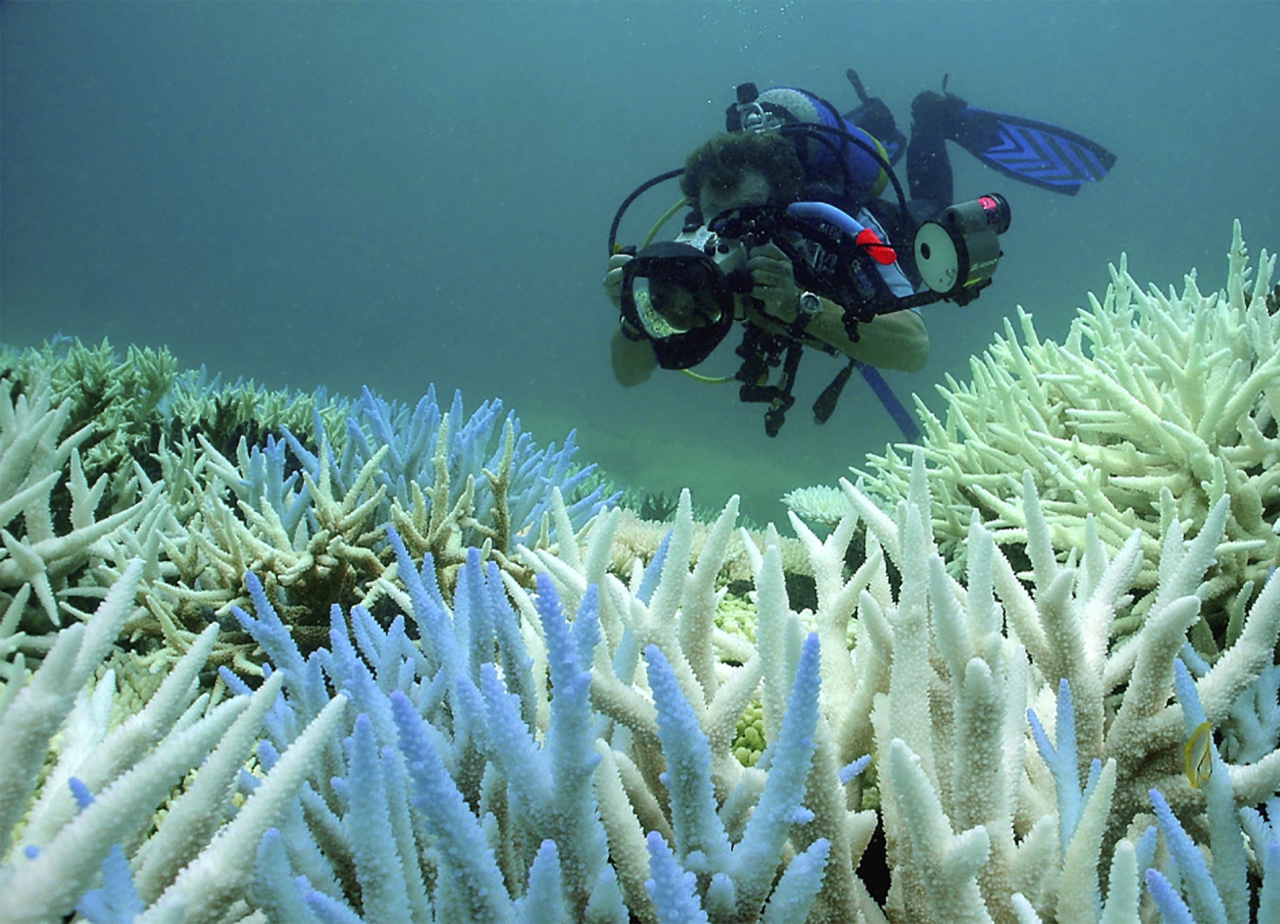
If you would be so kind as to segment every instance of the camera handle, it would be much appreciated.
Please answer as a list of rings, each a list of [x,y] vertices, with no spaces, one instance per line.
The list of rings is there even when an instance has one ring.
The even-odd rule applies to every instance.
[[[739,390],[739,399],[745,403],[768,403],[769,407],[765,413],[765,432],[770,437],[776,437],[785,420],[787,411],[796,403],[792,391],[804,347],[798,340],[786,340],[767,333],[751,325],[746,325],[742,342],[735,352],[744,360],[735,378],[743,383]],[[782,371],[777,384],[768,384],[769,370],[781,361]]]

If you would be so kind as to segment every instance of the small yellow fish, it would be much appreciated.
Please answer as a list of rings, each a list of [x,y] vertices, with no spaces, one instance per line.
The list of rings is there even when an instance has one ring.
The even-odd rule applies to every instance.
[[[1184,747],[1184,771],[1192,788],[1200,788],[1208,781],[1212,766],[1211,748],[1212,742],[1212,727],[1207,720],[1193,730]]]

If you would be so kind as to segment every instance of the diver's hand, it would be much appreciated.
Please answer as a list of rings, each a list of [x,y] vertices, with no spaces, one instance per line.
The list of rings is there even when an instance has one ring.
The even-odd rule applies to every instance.
[[[603,279],[603,286],[607,297],[617,310],[621,311],[621,288],[623,271],[622,266],[634,257],[627,254],[615,254],[609,258],[609,269]]]
[[[750,295],[759,302],[762,310],[767,314],[787,324],[797,317],[800,291],[795,281],[792,263],[775,244],[769,243],[752,250],[746,265],[750,273],[753,285]]]

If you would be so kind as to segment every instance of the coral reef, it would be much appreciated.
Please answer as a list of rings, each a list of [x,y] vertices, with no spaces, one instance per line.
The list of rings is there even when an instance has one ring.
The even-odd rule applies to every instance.
[[[572,499],[567,516],[581,526],[605,500],[600,487],[586,487],[594,466],[574,466],[572,433],[562,446],[538,447],[496,400],[465,417],[460,395],[442,412],[431,390],[413,409],[389,404],[366,391],[357,403],[263,391],[249,383],[221,388],[198,374],[174,375],[169,354],[131,350],[125,364],[116,364],[106,345],[92,351],[76,344],[62,355],[50,348],[19,354],[0,383],[0,597],[0,652],[38,655],[65,610],[86,618],[73,602],[101,597],[131,556],[145,560],[141,611],[124,628],[133,643],[149,637],[180,654],[211,621],[228,622],[231,605],[247,603],[242,576],[250,570],[261,575],[275,604],[285,608],[300,640],[310,646],[326,639],[330,604],[373,603],[376,583],[393,561],[383,528],[393,521],[416,554],[431,551],[446,585],[471,545],[505,564],[516,540],[534,546],[542,539],[553,487]],[[255,672],[243,635],[230,632],[220,641],[212,659]],[[252,445],[244,430],[257,421],[304,422],[316,445],[280,422],[280,438],[268,435]],[[146,383],[145,400],[108,382]],[[99,473],[92,482],[81,449],[97,457]],[[233,434],[229,456],[218,445]],[[335,427],[334,415],[346,414],[344,427]],[[133,413],[142,423],[121,423]]]
[[[623,508],[620,513],[611,548],[611,568],[615,573],[627,574],[636,560],[646,565],[651,561],[663,538],[671,529],[671,522],[661,522],[645,519],[629,509]],[[767,538],[766,531],[747,530],[734,536],[719,577],[724,583],[749,582],[752,578],[750,561],[741,537],[746,536],[758,552],[763,552]],[[812,576],[809,560],[801,544],[791,537],[778,537],[783,570],[788,575]],[[692,553],[698,555],[710,531],[710,525],[695,519],[692,524]]]
[[[77,339],[61,337],[39,349],[13,351],[0,347],[0,376],[33,389],[47,378],[50,404],[59,407],[68,401],[68,425],[73,431],[92,423],[83,448],[85,470],[93,475],[105,472],[116,477],[112,485],[123,490],[132,473],[132,460],[154,472],[152,456],[162,443],[177,445],[185,434],[198,432],[223,451],[233,450],[242,435],[253,444],[285,427],[316,444],[324,435],[332,442],[343,437],[348,402],[329,399],[322,388],[309,395],[286,390],[270,391],[251,380],[224,384],[220,376],[210,377],[204,368],[177,372],[177,360],[168,350],[129,347],[122,361],[106,339],[96,347],[86,346]],[[315,429],[317,413],[323,430]]]
[[[1134,587],[1148,591],[1157,581],[1161,538],[1176,518],[1187,532],[1197,532],[1220,497],[1231,497],[1223,540],[1209,579],[1208,598],[1230,600],[1247,584],[1257,593],[1269,569],[1280,562],[1280,538],[1273,528],[1280,510],[1280,320],[1269,290],[1276,262],[1264,252],[1252,280],[1239,222],[1235,224],[1224,291],[1203,296],[1193,274],[1187,275],[1182,295],[1141,290],[1122,261],[1103,300],[1080,312],[1063,344],[1039,339],[1029,314],[1019,309],[1017,323],[1005,321],[1005,331],[982,356],[971,361],[973,380],[940,389],[948,404],[945,422],[916,402],[925,430],[920,444],[930,465],[934,529],[953,570],[963,568],[970,507],[977,508],[1001,545],[1026,543],[1026,514],[1021,505],[1023,471],[1031,472],[1057,548],[1081,548],[1089,515],[1107,546],[1117,549],[1135,528],[1140,531],[1141,563]],[[891,449],[883,457],[871,457],[860,484],[883,499],[887,510],[907,493],[909,462]],[[1231,641],[1227,607],[1215,608],[1224,618],[1195,641],[1207,650]],[[793,506],[803,517],[815,516],[810,499],[824,494],[798,494]]]
[[[851,512],[825,541],[795,521],[818,577],[818,610],[796,614],[788,605],[775,538],[755,556],[756,643],[713,629],[737,503],[728,505],[695,557],[688,495],[659,554],[625,583],[605,569],[619,511],[599,515],[579,534],[556,499],[556,546],[517,552],[540,575],[532,592],[472,549],[447,604],[428,554],[419,568],[393,531],[397,578],[379,578],[400,615],[384,627],[363,607],[333,608],[329,645],[304,657],[256,577],[246,578],[254,615],[232,608],[272,664],[257,693],[225,670],[219,688],[195,701],[194,677],[213,649],[217,626],[206,629],[135,718],[110,727],[110,674],[75,696],[125,622],[142,582],[142,561],[129,563],[94,618],[64,629],[37,674],[6,689],[1,735],[31,744],[0,759],[0,802],[12,848],[1,873],[36,921],[67,912],[97,880],[83,872],[55,890],[46,885],[63,865],[102,870],[102,885],[148,915],[181,900],[191,921],[259,908],[279,920],[394,919],[545,920],[705,919],[712,921],[1090,920],[1102,862],[1112,863],[1107,908],[1135,907],[1114,919],[1138,921],[1139,867],[1163,876],[1158,902],[1197,902],[1189,855],[1158,863],[1152,834],[1129,835],[1153,802],[1163,826],[1194,824],[1215,790],[1209,823],[1265,850],[1274,840],[1264,820],[1235,810],[1264,800],[1280,779],[1272,655],[1280,625],[1280,582],[1270,582],[1251,608],[1236,644],[1211,667],[1190,654],[1185,631],[1202,606],[1194,592],[1216,549],[1227,505],[1218,503],[1203,533],[1187,543],[1175,521],[1164,541],[1159,599],[1136,640],[1111,647],[1104,640],[1137,570],[1137,534],[1112,555],[1093,531],[1080,559],[1056,560],[1030,478],[1025,485],[1036,590],[1030,593],[975,516],[967,587],[948,575],[927,530],[930,505],[922,457],[917,454],[910,500],[892,521],[846,481]],[[1228,727],[1241,703],[1264,702],[1270,689],[1273,714],[1250,725],[1272,750],[1249,766],[1214,751],[1208,786],[1198,790],[1183,778],[1182,743],[1189,722]],[[879,788],[893,880],[885,910],[876,905],[856,872],[878,817],[860,804],[871,782]],[[118,806],[156,799],[209,749],[215,750],[150,832],[120,829]],[[758,689],[766,746],[755,767],[744,767],[733,751],[736,724]],[[847,578],[842,555],[859,515],[868,518],[870,556]],[[227,875],[223,843],[234,834],[237,845],[258,844],[253,874]],[[1249,878],[1221,864],[1212,881],[1248,908]],[[48,751],[54,759],[33,804],[31,786]],[[903,579],[892,593],[885,558],[896,558]],[[254,739],[259,740],[249,774],[234,775]],[[852,619],[858,643],[850,654],[845,639]]]
[[[1270,476],[1278,395],[1269,358],[1215,346],[1215,325],[1245,324],[1254,351],[1276,332],[1266,305],[1269,259],[1249,299],[1238,231],[1227,294],[1216,300],[1137,295],[1123,274],[1064,346],[1003,340],[988,353],[990,383],[952,392],[995,400],[997,370],[1057,362],[1019,412],[1058,416],[1072,450],[1023,420],[1018,454],[995,448],[996,422],[970,427],[952,451],[986,461],[982,479],[943,465],[939,438],[841,491],[821,536],[793,513],[794,540],[738,528],[735,497],[711,524],[696,524],[687,491],[660,529],[606,502],[565,447],[540,449],[492,402],[465,418],[459,397],[444,411],[430,394],[411,409],[366,394],[345,405],[340,429],[309,404],[311,426],[223,441],[171,425],[173,392],[133,408],[156,422],[145,462],[128,448],[113,472],[87,472],[82,452],[96,432],[49,373],[0,377],[0,645],[4,652],[0,716],[0,920],[169,921],[1018,922],[1250,921],[1280,914],[1280,699],[1280,585],[1264,568],[1277,517]],[[1182,331],[1207,338],[1197,382],[1158,378],[1157,348],[1176,357]],[[1121,400],[1111,380],[1168,416],[1163,456],[1145,442],[1159,427],[1098,403]],[[1129,455],[1156,466],[1149,483],[1098,466]],[[871,881],[875,831],[883,831],[888,897]],[[1080,346],[1107,322],[1126,349]],[[1215,423],[1183,407],[1202,385]],[[812,595],[801,605],[787,574],[811,574]]]
[[[797,515],[808,524],[829,528],[836,526],[848,511],[845,496],[838,487],[812,486],[793,490],[783,495],[782,500],[789,510]]]

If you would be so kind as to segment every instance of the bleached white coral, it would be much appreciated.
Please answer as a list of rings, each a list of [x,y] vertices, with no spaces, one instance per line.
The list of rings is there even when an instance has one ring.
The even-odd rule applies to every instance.
[[[1030,471],[1056,548],[1083,548],[1087,516],[1108,548],[1119,548],[1135,529],[1139,531],[1140,565],[1134,586],[1147,590],[1156,584],[1161,539],[1175,518],[1189,534],[1198,532],[1221,497],[1231,499],[1207,597],[1230,595],[1250,580],[1255,593],[1270,567],[1280,561],[1280,539],[1271,527],[1280,511],[1280,320],[1269,292],[1276,259],[1263,251],[1254,280],[1237,221],[1229,254],[1226,290],[1203,296],[1192,272],[1181,295],[1141,290],[1122,259],[1104,299],[1081,311],[1063,344],[1040,339],[1025,310],[981,357],[971,360],[973,379],[965,384],[948,378],[945,422],[917,402],[925,433],[920,443],[931,466],[932,518],[944,554],[956,568],[963,564],[970,506],[978,508],[1000,544],[1026,543],[1026,512],[1022,505],[1022,471]],[[884,458],[871,457],[866,486],[889,501],[906,496],[909,464],[890,449]],[[1225,625],[1214,626],[1219,645],[1225,640]]]
[[[672,524],[643,519],[632,511],[624,508],[620,510],[611,548],[611,569],[617,574],[628,574],[636,560],[643,565],[649,562],[665,536],[672,529]],[[756,530],[738,534],[738,538],[733,539],[718,577],[723,582],[750,581],[752,574],[744,543],[749,540],[758,551],[763,551],[766,540],[764,531]],[[778,537],[783,569],[788,574],[809,574],[809,561],[799,543],[790,537]],[[711,528],[709,524],[694,520],[692,524],[692,553],[699,554]]]
[[[810,921],[938,921],[1092,920],[1104,863],[1115,870],[1108,906],[1113,920],[1135,922],[1139,884],[1127,828],[1151,808],[1147,790],[1159,788],[1185,817],[1204,810],[1183,776],[1181,708],[1171,703],[1174,661],[1185,644],[1188,627],[1206,607],[1195,593],[1220,547],[1228,501],[1218,501],[1198,535],[1185,540],[1179,520],[1171,521],[1162,542],[1160,576],[1140,632],[1117,638],[1115,622],[1129,613],[1141,554],[1137,531],[1113,550],[1088,521],[1081,552],[1056,548],[1030,472],[1022,483],[1031,570],[1021,577],[979,518],[970,518],[966,584],[949,574],[933,537],[924,457],[917,452],[907,502],[890,518],[866,494],[843,482],[847,514],[824,540],[792,515],[817,583],[817,612],[794,614],[776,574],[776,546],[755,557],[758,621],[755,651],[732,653],[740,668],[703,669],[707,574],[718,567],[724,538],[707,544],[690,572],[690,522],[678,518],[657,585],[637,572],[627,588],[604,571],[613,514],[596,522],[586,535],[534,555],[572,601],[595,579],[612,588],[601,616],[607,638],[598,654],[592,701],[628,733],[607,746],[596,787],[629,897],[646,868],[642,837],[645,829],[673,837],[647,741],[657,738],[644,674],[618,671],[624,637],[661,644],[691,702],[713,748],[713,778],[723,814],[733,817],[733,800],[724,796],[754,772],[740,768],[724,740],[723,716],[739,710],[752,667],[762,679],[766,741],[777,738],[783,678],[793,664],[800,624],[814,627],[821,642],[821,707],[805,801],[815,820],[791,828],[796,852],[819,835],[833,845]],[[1221,724],[1235,699],[1268,664],[1280,626],[1280,582],[1273,582],[1250,608],[1235,642],[1195,683],[1210,723]],[[838,771],[870,753],[888,840],[892,887],[884,913],[872,903],[856,871],[876,816],[858,811],[865,785]],[[1274,759],[1228,770],[1238,801],[1246,805],[1280,780]],[[1028,706],[1057,739],[1070,771],[1046,766],[1032,742]],[[866,524],[866,560],[852,576],[844,568],[845,552],[862,518]],[[1074,701],[1069,731],[1053,722],[1062,680]],[[1069,799],[1059,791],[1078,776],[1093,781]],[[902,576],[899,588],[890,583],[889,560]],[[711,534],[724,537],[728,508]]]
[[[838,524],[847,511],[847,501],[842,491],[838,488],[822,486],[793,489],[782,496],[782,500],[789,510],[807,523],[816,524],[828,527]]]
[[[98,544],[118,530],[127,530],[141,521],[160,498],[158,489],[133,498],[129,504],[114,514],[99,518],[97,512],[106,484],[105,474],[90,485],[84,476],[78,448],[93,434],[92,424],[63,436],[70,411],[69,400],[53,407],[50,380],[43,380],[29,393],[12,398],[13,381],[0,378],[0,540],[0,602],[8,611],[0,630],[0,644],[17,629],[31,593],[54,628],[62,625],[58,596],[69,587],[69,577],[103,551]],[[70,502],[70,530],[57,530],[50,498],[66,476]],[[25,640],[12,639],[9,646],[21,647]]]
[[[213,706],[195,682],[219,631],[212,625],[182,658],[141,711],[109,728],[115,681],[110,671],[88,689],[84,684],[112,646],[134,603],[143,563],[132,561],[89,621],[64,628],[35,674],[8,680],[0,704],[0,822],[0,890],[6,899],[0,917],[10,922],[43,922],[68,916],[93,883],[114,845],[127,844],[141,908],[186,910],[185,921],[216,920],[246,893],[252,869],[243,860],[251,855],[267,826],[276,823],[327,745],[346,700],[337,696],[286,751],[228,823],[232,796],[247,753],[260,736],[263,717],[279,695],[283,674],[269,678],[253,696],[236,696]],[[157,832],[153,813],[185,775],[199,764],[195,779],[181,796],[173,798]]]
[[[1187,630],[1207,606],[1196,594],[1219,546],[1229,501],[1218,500],[1195,539],[1184,541],[1180,521],[1172,520],[1163,538],[1157,589],[1139,633],[1116,643],[1114,621],[1132,604],[1128,593],[1137,574],[1138,533],[1115,550],[1108,549],[1088,518],[1081,552],[1057,553],[1029,471],[1023,485],[1033,592],[1025,587],[987,529],[973,518],[968,533],[968,586],[948,574],[928,529],[929,500],[922,454],[916,451],[907,502],[891,520],[865,495],[844,481],[845,492],[902,574],[901,590],[885,607],[864,593],[856,619],[889,622],[875,633],[875,656],[889,662],[887,686],[876,694],[871,714],[893,878],[888,911],[893,920],[1013,920],[1015,892],[1045,920],[1075,919],[1092,910],[1099,868],[1137,816],[1150,809],[1149,791],[1158,787],[1180,813],[1197,814],[1204,806],[1183,775],[1183,716],[1173,696],[1174,661],[1187,643]],[[1271,581],[1255,601],[1236,640],[1194,685],[1208,721],[1215,726],[1225,721],[1232,702],[1269,666],[1280,629],[1280,582]],[[1098,760],[1079,816],[1062,815],[1061,780],[1051,779],[1027,751],[1026,707],[1050,716],[1060,680],[1068,683],[1073,705],[1071,786]],[[1280,784],[1280,770],[1269,760],[1229,770],[1237,804],[1249,804]],[[1246,781],[1255,774],[1267,777],[1261,787]]]
[[[597,804],[623,897],[642,920],[658,919],[644,898],[662,860],[710,875],[732,854],[663,853],[691,820],[735,843],[769,844],[773,863],[739,875],[733,895],[714,876],[689,897],[726,921],[763,899],[776,876],[802,894],[807,921],[1094,920],[1100,865],[1114,855],[1108,908],[1130,908],[1138,869],[1124,835],[1155,786],[1183,818],[1202,811],[1197,793],[1180,780],[1183,716],[1171,699],[1173,663],[1203,602],[1194,594],[1216,551],[1227,505],[1220,500],[1197,536],[1187,542],[1176,519],[1164,538],[1158,586],[1145,623],[1135,638],[1112,644],[1114,619],[1127,608],[1138,555],[1137,538],[1111,551],[1088,525],[1082,555],[1055,550],[1029,474],[1024,482],[1032,592],[977,518],[971,520],[967,584],[948,574],[929,530],[930,501],[922,456],[917,453],[908,500],[892,519],[846,482],[850,511],[824,541],[792,518],[813,565],[819,600],[816,613],[795,613],[787,599],[776,536],[771,530],[762,553],[745,544],[756,580],[757,639],[753,646],[715,631],[716,578],[730,549],[736,506],[731,501],[695,557],[687,494],[659,563],[624,582],[607,572],[617,512],[601,514],[584,534],[575,533],[560,500],[553,505],[556,543],[522,554],[527,563],[549,572],[568,609],[600,587],[600,640],[589,679],[600,763],[582,798]],[[44,846],[33,861],[10,854],[7,885],[38,909],[65,912],[115,840],[134,841],[143,833],[116,823],[164,797],[175,778],[222,741],[133,859],[138,894],[155,912],[185,899],[194,920],[247,912],[245,855],[286,805],[317,753],[333,740],[340,696],[293,745],[228,825],[220,816],[235,773],[282,676],[303,663],[275,672],[258,693],[206,710],[190,680],[212,648],[216,628],[206,629],[139,715],[107,733],[103,697],[78,691],[131,610],[143,567],[135,560],[88,624],[67,628],[26,691],[3,704],[4,739],[32,744],[0,759],[0,832]],[[753,820],[770,783],[764,768],[742,768],[730,747],[735,720],[759,689],[767,741],[785,741],[785,692],[807,658],[811,730],[801,730],[806,756],[785,772],[790,790],[768,824]],[[1254,603],[1233,646],[1193,682],[1207,722],[1217,724],[1270,659],[1280,627],[1280,582],[1271,582]],[[669,699],[687,702],[686,740],[705,740],[705,787],[668,794],[682,783],[671,775],[649,672],[660,657]],[[862,784],[850,773],[868,753],[879,788],[893,880],[887,909],[876,906],[856,872],[878,818],[861,807]],[[537,689],[537,713],[548,711],[548,647],[530,619],[539,602],[507,575],[506,588],[526,622],[521,631],[532,660],[519,682]],[[1277,786],[1279,762],[1270,754],[1251,767],[1215,769],[1242,804]],[[1068,768],[1049,767],[1028,752],[1027,705],[1039,714]],[[33,805],[30,795],[50,737],[69,711],[77,717]],[[867,560],[848,576],[842,558],[860,517],[868,524]],[[77,815],[64,787],[74,777],[101,794]],[[1060,680],[1073,692],[1073,718],[1052,720]],[[1062,779],[1075,786],[1085,771],[1090,781],[1067,810]],[[903,576],[897,590],[890,582],[886,556]],[[851,620],[858,643],[851,653],[845,642]],[[803,625],[817,630],[802,646]],[[90,871],[68,879],[67,866]]]

